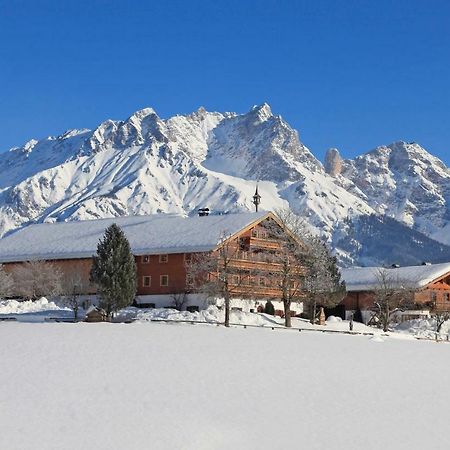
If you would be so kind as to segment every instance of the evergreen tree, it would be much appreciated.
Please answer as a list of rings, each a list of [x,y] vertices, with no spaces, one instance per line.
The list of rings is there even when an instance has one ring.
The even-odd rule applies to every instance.
[[[106,312],[110,316],[113,312],[130,305],[133,301],[136,293],[136,266],[134,257],[131,251],[129,243],[123,231],[115,224],[113,224],[106,229],[103,237],[100,241],[97,247],[97,255],[93,257],[93,263],[90,275],[91,279],[97,286],[97,290],[100,301],[100,305]]]
[[[264,312],[267,314],[271,315],[275,315],[275,309],[273,303],[269,300],[268,300],[265,305]]]
[[[311,319],[311,323],[315,323],[316,312],[318,306],[326,308],[336,306],[344,299],[346,292],[345,282],[341,280],[341,275],[337,265],[336,257],[332,256],[327,247],[320,237],[311,235],[305,235],[304,239],[308,247],[308,251],[304,254],[304,262],[306,269],[306,273],[304,279],[304,284],[307,294],[303,303],[310,307]]]

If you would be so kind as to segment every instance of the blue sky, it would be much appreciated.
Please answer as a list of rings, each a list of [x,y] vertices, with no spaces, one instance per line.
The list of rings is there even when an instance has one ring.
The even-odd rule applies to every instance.
[[[193,111],[202,105],[210,110],[245,112],[253,105],[268,101],[275,113],[280,114],[299,131],[302,141],[321,159],[327,147],[338,147],[344,156],[351,157],[396,140],[417,141],[450,165],[450,2],[437,0],[315,1],[138,1],[12,1],[0,3],[0,151],[22,144],[29,139],[58,134],[69,128],[91,128],[107,118],[123,119],[141,107],[151,106],[163,117]]]

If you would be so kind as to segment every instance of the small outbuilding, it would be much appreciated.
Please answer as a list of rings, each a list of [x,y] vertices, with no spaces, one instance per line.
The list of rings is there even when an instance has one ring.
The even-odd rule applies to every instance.
[[[103,309],[96,306],[91,306],[87,311],[85,321],[88,322],[104,322],[108,321],[108,317],[106,311]]]

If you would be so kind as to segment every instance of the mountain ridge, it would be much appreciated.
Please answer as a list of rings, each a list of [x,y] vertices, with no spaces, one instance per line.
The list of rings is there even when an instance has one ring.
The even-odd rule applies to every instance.
[[[163,119],[151,108],[144,108],[133,113],[125,120],[106,120],[93,129],[75,129],[39,140],[31,140],[0,155],[0,234],[35,221],[74,220],[135,214],[148,214],[162,212],[192,214],[202,205],[227,212],[252,210],[251,196],[258,181],[264,209],[288,206],[307,219],[312,228],[322,233],[337,250],[336,230],[345,229],[345,221],[368,215],[388,216],[443,244],[450,244],[450,172],[444,163],[417,144],[400,141],[386,146],[380,146],[353,159],[343,159],[335,149],[332,160],[323,165],[301,141],[298,132],[278,115],[274,115],[269,105],[265,102],[244,114],[209,112],[202,107],[192,113]]]

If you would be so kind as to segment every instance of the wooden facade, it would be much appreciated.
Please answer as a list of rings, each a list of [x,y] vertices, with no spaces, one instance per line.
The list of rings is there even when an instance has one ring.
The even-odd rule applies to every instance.
[[[273,215],[268,215],[260,221],[251,225],[230,236],[226,242],[232,250],[232,258],[229,265],[236,271],[236,276],[231,276],[229,282],[234,296],[243,298],[264,299],[280,299],[281,293],[276,278],[280,268],[279,258],[277,253],[280,249],[280,240],[273,237],[268,230],[274,226],[278,226]],[[135,255],[137,270],[137,296],[168,295],[192,291],[192,287],[188,279],[187,266],[189,262],[199,252],[187,252],[183,253],[149,254]],[[95,294],[95,286],[89,282],[89,275],[92,263],[92,258],[81,258],[77,259],[64,259],[46,260],[61,270],[64,274],[77,273],[83,279],[84,294]],[[3,266],[5,271],[9,272],[22,262],[5,262]],[[213,250],[218,253],[220,247]]]
[[[422,288],[417,288],[414,293],[414,301],[418,306],[423,305],[424,308],[432,309],[436,311],[445,312],[450,312],[450,270],[449,272],[437,278]],[[345,311],[355,311],[359,309],[362,311],[374,309],[374,291],[362,290],[360,291],[350,291],[342,302],[345,306]]]

